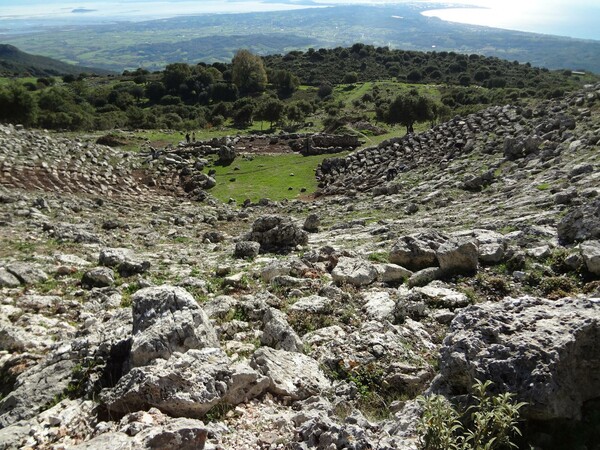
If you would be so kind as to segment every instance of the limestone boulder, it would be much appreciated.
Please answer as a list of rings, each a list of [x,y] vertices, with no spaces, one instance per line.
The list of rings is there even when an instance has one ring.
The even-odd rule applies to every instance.
[[[375,267],[378,272],[380,280],[385,283],[400,283],[404,281],[409,279],[413,274],[413,272],[403,267],[396,264],[386,263],[384,264],[377,264]]]
[[[317,295],[311,295],[309,296],[300,298],[293,304],[288,308],[288,312],[305,313],[322,314],[330,312],[332,308],[332,300],[326,297],[321,296]]]
[[[581,253],[586,267],[589,272],[595,275],[600,276],[600,241],[596,240],[583,242],[580,246]]]
[[[250,365],[263,375],[267,376],[270,381],[268,390],[275,395],[282,396],[289,396],[293,400],[305,399],[314,395],[319,395],[331,387],[331,383],[324,374],[315,360],[305,355],[266,347],[262,347],[253,354]]]
[[[368,318],[375,320],[393,320],[393,314],[395,307],[395,301],[388,292],[382,291],[371,291],[363,294],[363,298],[365,302],[362,308]]]
[[[307,343],[316,343],[310,354],[320,365],[334,371],[344,371],[350,374],[364,371],[377,372],[382,382],[410,391],[421,389],[433,377],[433,367],[423,356],[437,351],[436,345],[432,342],[432,338],[423,325],[407,317],[401,325],[394,325],[389,320],[371,319],[362,321],[359,327],[347,333],[342,333],[335,327],[328,327],[309,334],[304,337]]]
[[[273,308],[268,308],[264,314],[262,319],[263,323],[263,332],[261,336],[261,343],[276,349],[281,349],[290,352],[302,352],[303,346],[302,341],[287,321],[285,314],[278,310]]]
[[[0,267],[0,287],[4,287],[13,288],[20,286],[20,282],[18,278],[3,267]]]
[[[102,391],[101,398],[110,412],[118,415],[155,407],[164,413],[174,417],[202,418],[212,407],[220,403],[235,405],[263,394],[269,385],[269,380],[244,364],[233,365],[225,353],[217,348],[191,349],[184,353],[173,353],[169,360],[158,359],[151,365],[134,368],[121,378],[115,387]]]
[[[307,216],[303,225],[303,229],[308,232],[313,233],[315,233],[319,231],[320,223],[320,216],[314,213]]]
[[[105,248],[100,251],[99,258],[99,264],[102,266],[114,268],[118,271],[121,276],[126,277],[147,272],[150,268],[151,264],[148,260],[145,260],[134,254],[132,250],[125,248]]]
[[[262,251],[281,251],[288,250],[297,246],[307,244],[308,240],[308,233],[292,222],[290,218],[274,215],[260,216],[253,224],[251,232],[246,236],[246,240],[255,241],[259,243]]]
[[[15,262],[5,266],[5,269],[11,274],[18,279],[21,284],[32,285],[44,282],[48,280],[48,276],[41,268],[34,264],[22,262]]]
[[[334,282],[339,285],[348,284],[355,286],[366,286],[376,281],[378,274],[376,267],[371,263],[360,258],[344,257],[340,257],[336,266],[333,270],[331,274]]]
[[[476,229],[467,235],[476,239],[478,248],[479,259],[482,263],[491,264],[499,263],[505,256],[507,246],[505,237],[500,233],[489,230],[480,229]]]
[[[478,267],[478,259],[479,255],[477,241],[473,239],[461,237],[463,238],[453,238],[442,244],[438,248],[436,252],[436,256],[441,270],[446,274],[472,274],[476,272]]]
[[[567,298],[555,301],[530,297],[516,299],[508,298],[501,302],[487,303],[471,306],[460,311],[452,322],[449,333],[444,341],[440,356],[440,374],[434,382],[432,390],[452,395],[467,393],[476,379],[493,381],[496,391],[515,393],[518,400],[528,402],[523,411],[527,418],[542,420],[561,419],[579,419],[584,402],[600,397],[600,348],[597,344],[600,333],[600,304],[593,298]]]
[[[600,200],[595,200],[582,206],[572,208],[558,224],[557,230],[559,241],[564,244],[571,244],[577,242],[582,242],[587,240],[600,239]]]
[[[417,271],[426,268],[438,265],[436,255],[436,251],[441,244],[445,242],[447,238],[436,231],[432,230],[431,231],[404,236],[398,239],[390,250],[389,257],[390,262],[401,266],[413,271]]]
[[[438,309],[441,308],[447,308],[452,309],[468,306],[471,302],[467,296],[464,293],[451,289],[438,281],[434,281],[434,282],[424,287],[418,287],[414,288],[414,293],[424,301],[429,307]]]
[[[108,287],[114,285],[115,281],[114,272],[111,268],[107,267],[97,267],[89,270],[85,272],[82,278],[81,282],[82,286],[89,288],[97,288]]]
[[[183,288],[167,285],[145,288],[138,291],[132,296],[133,333],[130,360],[132,367],[136,367],[148,364],[157,358],[168,359],[175,352],[185,352],[190,349],[198,349],[208,347],[218,347],[218,339],[206,313],[202,310],[194,298]]]
[[[240,241],[235,244],[234,256],[238,258],[254,258],[259,255],[260,247],[260,243],[253,241]]]
[[[37,364],[18,376],[12,391],[0,400],[0,428],[11,425],[21,420],[31,418],[42,408],[65,391],[71,379],[73,370],[76,365],[71,345],[67,345],[52,353]]]

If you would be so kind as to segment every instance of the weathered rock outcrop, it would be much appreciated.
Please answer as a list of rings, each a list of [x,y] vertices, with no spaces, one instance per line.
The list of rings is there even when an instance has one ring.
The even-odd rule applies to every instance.
[[[390,251],[389,258],[390,262],[397,264],[410,270],[418,270],[439,265],[436,256],[436,251],[440,245],[447,241],[447,237],[433,230],[424,233],[420,233],[401,237],[393,246]]]
[[[173,286],[163,286],[146,288],[138,291],[132,296],[133,324],[133,334],[130,360],[133,368],[151,363],[156,358],[168,359],[174,352],[185,352],[190,349],[199,349],[207,347],[218,347],[218,340],[214,330],[207,316],[190,294],[182,288]]]
[[[583,206],[572,208],[564,218],[559,223],[557,227],[558,237],[560,241],[566,244],[570,244],[587,240],[600,238],[600,200],[596,200]]]
[[[331,383],[325,376],[314,359],[299,353],[293,353],[264,347],[255,352],[250,363],[260,373],[267,376],[270,380],[269,391],[276,395],[283,396],[289,396],[292,400],[304,399],[314,395],[318,395],[331,387]]]
[[[259,242],[262,251],[277,251],[288,250],[298,245],[305,245],[308,241],[308,234],[289,219],[284,217],[273,215],[259,217],[253,224],[251,232],[245,236],[245,240]]]
[[[332,272],[333,280],[338,284],[343,284],[347,283],[354,286],[364,286],[373,283],[377,278],[378,272],[375,266],[367,261],[354,258],[341,257]]]
[[[121,414],[154,407],[174,417],[201,418],[213,407],[219,403],[234,405],[263,394],[269,384],[268,378],[262,376],[245,364],[232,364],[226,354],[218,348],[205,348],[200,350],[192,349],[184,353],[174,353],[168,360],[156,359],[152,365],[134,368],[120,379],[114,388],[103,391],[101,397],[109,411],[116,414]]]
[[[515,299],[508,299],[499,303],[487,303],[469,307],[461,311],[453,321],[440,354],[440,374],[434,382],[433,391],[460,394],[468,392],[475,379],[493,381],[498,391],[516,393],[518,400],[528,402],[524,410],[526,417],[543,420],[558,419],[580,419],[583,402],[600,397],[600,348],[597,344],[600,334],[600,306],[594,298],[567,298],[555,301],[528,297]]]

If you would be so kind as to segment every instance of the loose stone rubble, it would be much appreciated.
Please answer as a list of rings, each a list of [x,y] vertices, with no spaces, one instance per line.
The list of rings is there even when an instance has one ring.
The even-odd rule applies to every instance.
[[[303,449],[417,449],[418,395],[435,392],[460,401],[476,380],[493,380],[493,392],[510,392],[525,403],[526,438],[539,449],[550,449],[553,433],[588,424],[600,395],[599,362],[600,249],[598,219],[600,183],[600,84],[560,99],[490,109],[338,158],[325,159],[317,172],[321,190],[315,199],[250,202],[241,208],[210,198],[207,154],[237,157],[220,147],[232,147],[238,156],[246,145],[289,147],[290,138],[227,138],[139,156],[95,143],[7,125],[0,126],[0,448],[104,449],[108,448]],[[325,137],[313,137],[315,147],[329,143]],[[388,181],[390,167],[399,174]]]

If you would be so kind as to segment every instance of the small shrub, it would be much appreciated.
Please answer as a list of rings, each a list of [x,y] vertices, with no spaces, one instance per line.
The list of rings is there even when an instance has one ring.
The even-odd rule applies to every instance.
[[[381,263],[385,263],[389,262],[389,254],[386,252],[376,252],[368,255],[368,259],[371,261]]]
[[[482,382],[478,380],[473,386],[472,403],[462,414],[447,399],[439,395],[418,398],[419,403],[423,406],[424,411],[417,425],[417,431],[419,435],[419,450],[426,450],[489,450],[509,448],[518,448],[513,441],[515,435],[522,436],[518,425],[520,410],[526,403],[514,403],[513,394],[507,393],[491,396],[487,391],[492,382],[488,381]]]
[[[288,321],[291,327],[300,335],[301,335],[326,327],[330,326],[334,323],[330,314],[302,312],[288,312]]]
[[[540,284],[540,289],[544,295],[551,299],[556,299],[566,297],[573,293],[576,289],[576,285],[570,278],[562,276],[557,277],[548,277],[543,279]]]
[[[479,274],[476,279],[477,284],[483,293],[485,293],[489,298],[494,299],[500,299],[510,294],[511,290],[505,278],[500,276],[490,276]]]

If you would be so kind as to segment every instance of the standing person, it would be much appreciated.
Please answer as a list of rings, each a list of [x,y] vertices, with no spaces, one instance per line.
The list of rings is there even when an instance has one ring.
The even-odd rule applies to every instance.
[[[192,142],[196,142],[196,137],[195,130],[192,134]]]
[[[187,134],[186,132],[185,138],[187,143],[189,144],[190,142],[190,136],[189,131]]]

